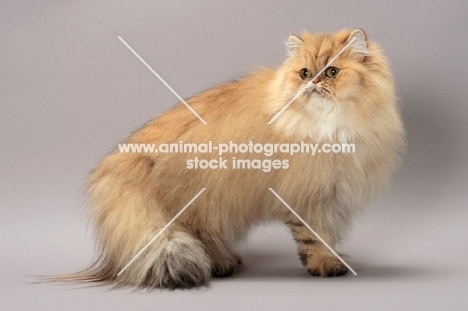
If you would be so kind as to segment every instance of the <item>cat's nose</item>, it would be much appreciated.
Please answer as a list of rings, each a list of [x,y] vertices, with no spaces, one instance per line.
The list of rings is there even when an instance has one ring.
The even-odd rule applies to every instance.
[[[322,77],[320,76],[316,78],[313,82],[315,84],[317,84],[321,82],[322,81]]]

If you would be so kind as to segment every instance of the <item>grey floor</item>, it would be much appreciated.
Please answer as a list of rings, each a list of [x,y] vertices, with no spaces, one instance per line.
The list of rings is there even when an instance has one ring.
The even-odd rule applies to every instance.
[[[468,45],[466,26],[467,1],[321,1],[167,1],[96,0],[0,1],[0,310],[289,310],[300,309],[395,310],[468,310],[468,208],[468,166],[466,162],[468,151],[468,90],[466,86]],[[298,34],[303,28],[312,31],[334,31],[344,28],[362,27],[371,39],[380,42],[392,65],[408,139],[408,150],[390,188],[382,197],[371,202],[349,236],[338,248],[358,274],[328,279],[310,277],[300,265],[292,238],[284,226],[276,224],[255,229],[242,247],[246,264],[231,277],[213,282],[210,288],[196,291],[137,291],[55,284],[33,284],[35,275],[73,272],[86,266],[92,259],[94,246],[85,220],[81,194],[82,182],[95,164],[121,140],[151,118],[171,107],[178,100],[128,50],[116,37],[121,36],[184,98],[245,73],[257,65],[276,67],[284,58],[284,41],[290,33]]]
[[[92,245],[86,233],[78,211],[71,212],[58,223],[50,221],[50,217],[45,215],[31,219],[26,215],[17,219],[14,225],[2,226],[3,233],[0,241],[3,249],[0,283],[0,310],[150,310],[261,310],[265,309],[288,310],[292,308],[369,310],[465,310],[468,305],[468,269],[466,263],[466,243],[468,232],[462,224],[468,215],[464,212],[452,215],[442,212],[421,216],[414,213],[397,212],[391,208],[400,201],[396,195],[370,207],[365,216],[358,220],[352,234],[337,250],[348,255],[346,260],[358,274],[326,279],[309,276],[301,266],[295,252],[295,245],[286,227],[279,224],[260,227],[253,231],[247,243],[242,246],[245,264],[231,277],[214,281],[209,288],[190,291],[132,291],[128,289],[110,290],[104,287],[87,287],[65,284],[32,284],[36,279],[27,275],[62,273],[75,271],[88,263],[92,255]],[[427,209],[435,210],[436,203]]]

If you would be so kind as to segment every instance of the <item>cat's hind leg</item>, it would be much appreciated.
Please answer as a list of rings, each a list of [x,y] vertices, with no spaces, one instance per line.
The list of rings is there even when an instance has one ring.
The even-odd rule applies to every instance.
[[[205,250],[208,255],[210,259],[212,264],[211,275],[218,278],[221,277],[226,277],[232,275],[236,267],[242,263],[242,259],[240,255],[234,251],[232,247],[228,242],[221,240],[218,234],[205,230],[197,230],[196,235],[202,242],[204,246]]]
[[[91,221],[96,225],[96,236],[99,242],[100,254],[93,266],[78,275],[78,279],[84,281],[109,283],[117,286],[128,285],[140,287],[177,288],[186,288],[206,286],[211,278],[211,262],[201,241],[175,222],[163,231],[127,268],[126,266],[166,225],[174,215],[164,208],[153,191],[151,173],[154,163],[146,157],[123,155],[111,155],[104,160],[89,177],[89,197]]]

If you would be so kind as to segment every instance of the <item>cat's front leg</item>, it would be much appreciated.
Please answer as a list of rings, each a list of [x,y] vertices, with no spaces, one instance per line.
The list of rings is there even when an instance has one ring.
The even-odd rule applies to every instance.
[[[285,222],[289,227],[297,244],[299,257],[303,265],[311,275],[325,277],[345,275],[348,270],[344,264],[339,259],[333,255],[327,247],[319,240],[316,237],[304,224],[297,219],[293,219]],[[332,248],[334,246],[330,239],[324,234],[322,237]]]

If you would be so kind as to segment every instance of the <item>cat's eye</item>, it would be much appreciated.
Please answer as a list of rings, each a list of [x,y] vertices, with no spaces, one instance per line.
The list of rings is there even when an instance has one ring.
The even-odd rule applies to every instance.
[[[300,77],[303,79],[309,78],[311,75],[311,71],[306,68],[302,68],[304,69],[301,69],[299,73],[300,73]]]
[[[328,67],[325,71],[325,75],[329,78],[333,78],[332,79],[336,78],[336,77],[338,74],[340,70],[338,68],[334,67],[330,67],[332,66]]]

